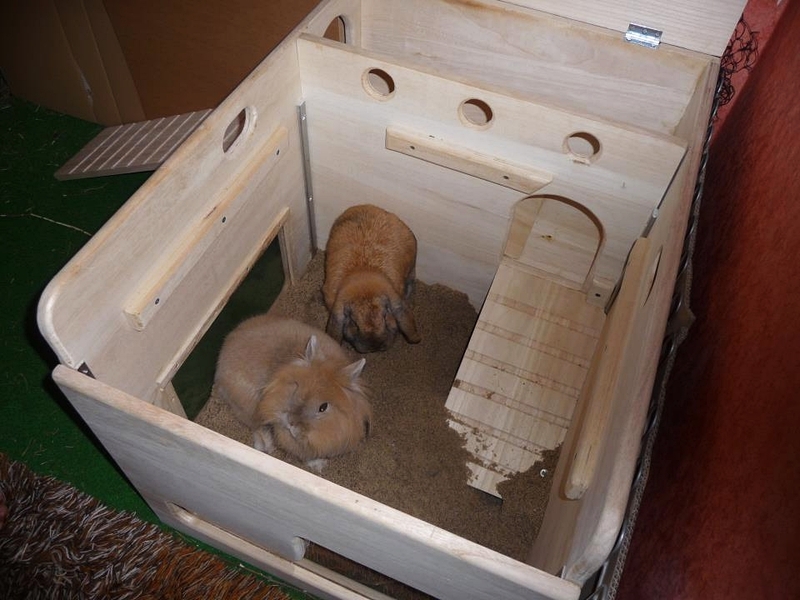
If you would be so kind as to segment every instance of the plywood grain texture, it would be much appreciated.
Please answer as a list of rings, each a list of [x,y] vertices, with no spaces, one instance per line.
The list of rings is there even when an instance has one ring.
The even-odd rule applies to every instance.
[[[360,597],[341,582],[322,582],[303,562],[304,540],[310,540],[395,579],[442,598],[543,598],[573,600],[610,552],[626,505],[663,335],[718,64],[713,56],[668,47],[650,54],[623,44],[613,32],[498,2],[399,2],[332,0],[324,2],[221,103],[49,285],[40,304],[39,323],[61,362],[55,380],[163,521],[333,597]],[[323,246],[333,219],[351,204],[369,202],[388,208],[406,220],[419,240],[418,277],[465,292],[482,314],[456,386],[465,418],[485,417],[487,400],[502,408],[488,425],[515,438],[536,432],[530,446],[581,448],[581,432],[569,422],[580,398],[608,420],[597,432],[601,451],[578,500],[561,495],[567,461],[559,461],[541,532],[527,563],[513,560],[186,421],[174,407],[170,379],[266,244],[278,237],[289,281],[304,270],[314,249],[309,236],[306,158],[313,188],[313,223]],[[627,324],[619,335],[628,340],[611,406],[592,407],[593,397],[580,394],[605,322]],[[643,262],[628,272],[637,293],[606,307],[636,239],[647,235]],[[549,94],[537,95],[535,66],[508,86],[503,77],[536,53],[554,84]],[[634,109],[649,84],[667,93],[655,108]],[[392,21],[410,45],[380,45],[381,34]],[[347,45],[322,38],[325,30],[342,18]],[[224,134],[244,114],[241,138],[227,147]],[[418,12],[435,8],[445,15],[428,28]],[[624,86],[628,63],[643,86]],[[475,47],[467,63],[458,62],[459,51],[473,41]],[[402,152],[386,146],[388,138],[406,145]],[[75,371],[86,362],[96,379]],[[299,104],[305,104],[306,121],[297,120]],[[517,411],[532,396],[537,405]],[[596,79],[583,77],[603,65]],[[532,36],[528,24],[546,35]]]

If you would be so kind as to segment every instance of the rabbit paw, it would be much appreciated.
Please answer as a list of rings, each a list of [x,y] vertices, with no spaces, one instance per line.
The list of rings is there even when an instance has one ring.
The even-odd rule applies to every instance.
[[[306,466],[307,466],[313,471],[317,473],[321,473],[328,463],[328,459],[321,458],[319,459],[313,459],[306,462]]]
[[[261,427],[253,432],[253,442],[254,448],[267,454],[271,454],[275,451],[275,446],[271,429],[266,427]]]

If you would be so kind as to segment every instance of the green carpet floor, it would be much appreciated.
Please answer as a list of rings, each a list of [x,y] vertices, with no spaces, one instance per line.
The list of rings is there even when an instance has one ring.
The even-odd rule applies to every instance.
[[[43,288],[89,238],[148,178],[149,172],[61,182],[54,178],[54,172],[102,130],[102,126],[72,118],[2,94],[0,98],[0,245],[2,249],[0,311],[2,371],[0,378],[0,451],[13,460],[21,461],[36,473],[53,476],[100,500],[111,508],[133,512],[145,521],[158,522],[155,516],[95,440],[49,377],[57,360],[40,335],[36,322],[36,307]],[[202,407],[210,387],[215,356],[221,339],[239,318],[263,309],[263,299],[257,305],[252,298],[266,294],[276,295],[283,282],[277,243],[264,256],[173,381],[190,417]],[[292,590],[296,598],[309,597]]]

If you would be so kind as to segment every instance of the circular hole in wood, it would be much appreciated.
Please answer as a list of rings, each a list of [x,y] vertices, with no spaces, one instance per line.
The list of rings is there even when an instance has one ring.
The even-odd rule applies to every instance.
[[[346,27],[344,17],[342,16],[338,16],[331,21],[323,35],[324,38],[341,43],[347,43]]]
[[[489,104],[482,100],[475,98],[471,98],[463,101],[459,107],[459,115],[463,123],[475,127],[484,128],[490,125],[494,117],[493,111]]]
[[[572,156],[576,161],[588,163],[594,161],[599,155],[601,151],[601,145],[599,139],[591,133],[585,132],[576,132],[566,137],[564,144],[564,150]]]
[[[228,125],[224,133],[222,143],[222,148],[225,153],[229,152],[239,140],[243,138],[243,134],[250,124],[251,118],[251,113],[249,108],[244,108],[234,117]]]
[[[371,96],[379,100],[386,100],[392,97],[395,91],[395,83],[392,77],[384,70],[377,68],[372,68],[365,72],[362,78],[362,82],[365,90]]]

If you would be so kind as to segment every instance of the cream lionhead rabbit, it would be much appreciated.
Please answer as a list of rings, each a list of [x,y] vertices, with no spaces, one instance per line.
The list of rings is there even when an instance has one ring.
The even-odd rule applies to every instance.
[[[365,363],[365,358],[352,362],[340,345],[320,330],[294,320],[262,315],[245,320],[225,338],[217,363],[214,391],[218,398],[228,404],[240,420],[254,431],[254,447],[269,454],[277,447],[305,462],[317,472],[324,467],[328,458],[353,450],[369,433],[371,410],[366,390],[360,376]]]
[[[417,242],[413,233],[403,221],[393,214],[373,205],[358,205],[347,209],[336,220],[332,226],[326,248],[323,297],[330,314],[327,331],[337,341],[345,340],[361,353],[384,350],[391,346],[399,329],[409,343],[418,343],[420,339],[413,313],[408,303],[415,276]]]

